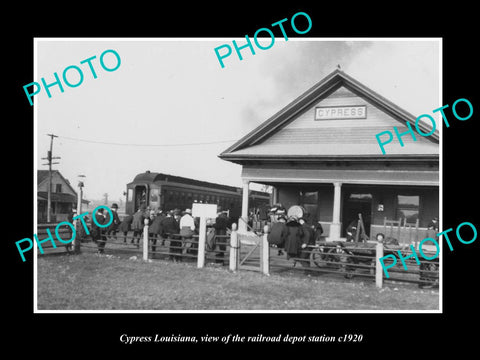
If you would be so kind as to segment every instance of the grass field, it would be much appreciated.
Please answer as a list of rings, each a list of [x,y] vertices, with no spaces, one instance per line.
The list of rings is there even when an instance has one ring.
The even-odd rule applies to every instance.
[[[157,260],[147,263],[140,260],[130,260],[113,256],[97,256],[92,253],[84,253],[75,256],[59,255],[42,257],[37,260],[38,310],[438,310],[439,304],[438,289],[420,289],[414,285],[389,283],[382,289],[377,289],[372,281],[348,280],[323,276],[306,276],[302,273],[288,272],[266,276],[259,273],[246,271],[231,273],[226,268],[209,266],[203,269],[197,269],[194,263],[174,263],[167,260]]]

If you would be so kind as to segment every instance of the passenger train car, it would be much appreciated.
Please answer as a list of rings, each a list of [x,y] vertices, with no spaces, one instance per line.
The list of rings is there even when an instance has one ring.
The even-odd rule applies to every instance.
[[[146,171],[137,175],[132,182],[127,184],[126,203],[126,213],[130,215],[137,211],[142,203],[153,209],[171,210],[176,208],[181,209],[191,208],[194,202],[216,204],[220,206],[224,210],[229,210],[229,216],[232,218],[237,218],[241,216],[242,197],[242,189],[236,187],[218,184],[155,172]],[[251,190],[249,196],[249,207],[256,208],[270,205],[270,193]]]

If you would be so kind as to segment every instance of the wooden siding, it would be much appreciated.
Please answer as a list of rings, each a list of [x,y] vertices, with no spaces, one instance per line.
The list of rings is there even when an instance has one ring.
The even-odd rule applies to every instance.
[[[340,87],[330,95],[318,101],[260,142],[233,152],[229,156],[251,157],[252,158],[264,156],[319,156],[374,156],[385,159],[377,142],[376,135],[381,132],[389,130],[394,134],[393,127],[397,127],[399,133],[405,133],[408,129],[403,123],[376,106],[369,100],[352,92],[344,87]],[[387,155],[417,155],[428,154],[434,156],[439,154],[439,144],[430,137],[425,137],[415,134],[416,142],[410,134],[402,135],[403,147],[393,134],[394,140],[385,146]],[[360,104],[366,106],[366,118],[350,119],[315,120],[315,107],[320,106],[359,106]]]
[[[380,132],[388,130],[393,131],[393,126],[396,126],[400,132],[404,132],[408,130],[406,126],[381,110],[367,100],[355,94],[344,87],[343,86],[327,97],[319,101],[288,124],[282,129],[264,141],[263,144],[285,143],[285,142],[302,144],[319,142],[332,144],[365,143],[377,144],[375,135]],[[318,106],[358,106],[361,105],[366,105],[366,118],[351,119],[315,120],[315,108]],[[415,142],[409,134],[401,138],[405,144]],[[417,143],[427,142],[437,146],[425,138],[417,135]]]
[[[439,157],[439,134],[437,130],[429,137],[416,136],[417,140],[406,146],[400,145],[397,139],[388,144],[388,153],[383,155],[374,135],[387,130],[393,131],[393,126],[397,127],[399,132],[405,132],[407,122],[415,128],[416,116],[399,107],[338,69],[337,69],[316,84],[219,155],[223,159],[244,165],[250,161],[266,160],[284,158],[297,158],[322,159],[360,157],[396,158],[418,156]],[[366,107],[367,118],[355,119],[315,120],[315,109],[319,106],[359,106]],[[430,132],[430,124],[419,123],[419,126],[424,133]],[[413,140],[407,138],[412,135],[404,135],[403,140],[408,143]],[[345,129],[353,129],[347,135]],[[334,133],[326,132],[329,127]],[[292,130],[307,130],[302,132]]]

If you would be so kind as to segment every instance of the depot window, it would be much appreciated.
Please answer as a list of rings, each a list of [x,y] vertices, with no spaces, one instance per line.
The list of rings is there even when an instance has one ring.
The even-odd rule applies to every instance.
[[[420,202],[420,196],[416,195],[397,195],[396,218],[399,219],[405,219],[409,223],[415,223],[419,216]]]

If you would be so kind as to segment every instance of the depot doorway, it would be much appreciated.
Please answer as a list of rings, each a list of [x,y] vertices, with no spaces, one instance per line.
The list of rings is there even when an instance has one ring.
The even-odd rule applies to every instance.
[[[346,230],[352,222],[358,222],[359,217],[358,214],[362,214],[362,217],[366,234],[366,235],[370,237],[370,229],[372,214],[372,194],[370,193],[354,191],[348,191],[345,195],[343,204],[342,221],[342,237],[346,237]]]

